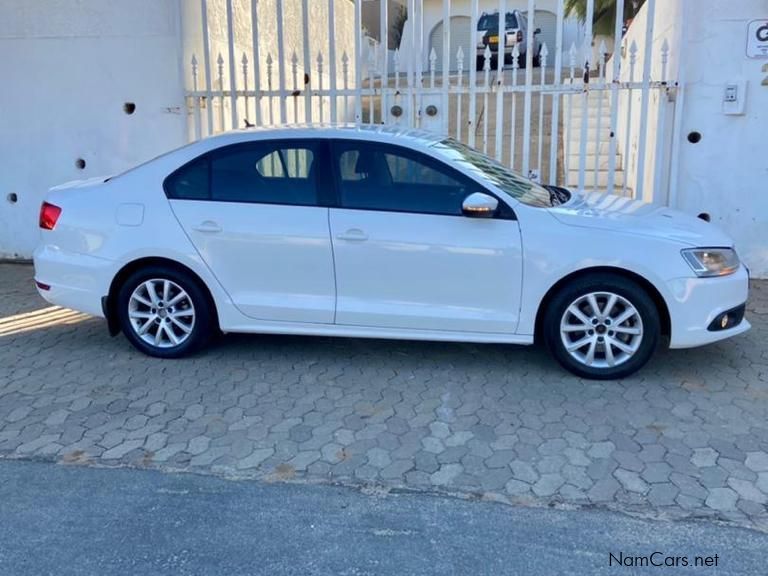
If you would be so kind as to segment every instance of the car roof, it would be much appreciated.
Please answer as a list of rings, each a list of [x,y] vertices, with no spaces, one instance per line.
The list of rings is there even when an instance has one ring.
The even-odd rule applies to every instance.
[[[446,136],[424,130],[402,127],[395,125],[384,125],[343,123],[329,124],[302,124],[247,128],[234,130],[208,137],[203,139],[212,149],[229,144],[261,140],[315,138],[331,139],[335,138],[344,139],[355,139],[382,142],[391,142],[409,145],[413,147],[429,147],[445,139]]]

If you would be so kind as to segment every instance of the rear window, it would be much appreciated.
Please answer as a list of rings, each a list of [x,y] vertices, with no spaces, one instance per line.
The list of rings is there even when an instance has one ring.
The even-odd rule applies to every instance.
[[[300,143],[281,145],[276,145],[270,142],[238,146],[213,156],[211,164],[212,199],[220,201],[301,205],[314,205],[318,203],[316,183],[313,168],[315,160],[315,151],[313,145]]]
[[[479,19],[477,29],[480,31],[484,31],[491,30],[498,31],[498,26],[499,18],[498,12],[494,14],[483,14]],[[506,30],[518,28],[517,17],[512,13],[507,13],[506,18]]]

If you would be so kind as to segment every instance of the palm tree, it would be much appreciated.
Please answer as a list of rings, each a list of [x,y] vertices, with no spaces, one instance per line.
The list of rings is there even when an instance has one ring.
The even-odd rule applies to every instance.
[[[594,0],[593,35],[605,35],[612,36],[614,31],[616,15],[616,0]],[[569,15],[574,15],[582,22],[586,21],[587,5],[587,0],[565,0],[565,12]],[[624,6],[623,23],[634,17],[642,6],[645,0],[625,0]]]

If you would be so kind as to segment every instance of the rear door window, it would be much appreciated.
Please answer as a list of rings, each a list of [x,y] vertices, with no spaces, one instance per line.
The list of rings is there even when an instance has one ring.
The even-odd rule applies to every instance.
[[[314,141],[266,141],[245,143],[227,146],[211,151],[181,167],[165,179],[164,188],[168,198],[183,200],[210,200],[228,202],[303,205],[313,206],[319,203],[317,168],[324,144]]]
[[[282,143],[259,142],[229,147],[214,153],[211,159],[211,198],[216,201],[302,205],[318,205],[318,191],[316,175],[317,145],[313,143],[298,142]]]

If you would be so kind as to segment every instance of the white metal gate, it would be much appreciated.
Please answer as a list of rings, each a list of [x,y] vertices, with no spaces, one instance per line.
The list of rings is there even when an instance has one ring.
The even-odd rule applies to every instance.
[[[380,43],[366,37],[361,20],[361,0],[354,0],[350,22],[338,17],[339,10],[350,6],[349,0],[281,0],[268,8],[263,0],[225,0],[226,58],[211,46],[210,4],[218,0],[200,0],[202,46],[190,58],[188,101],[191,140],[234,127],[335,122],[382,123],[427,129],[454,137],[489,154],[532,179],[586,189],[614,191],[643,198],[664,199],[676,82],[667,77],[669,42],[654,42],[655,0],[646,0],[644,29],[636,42],[622,36],[624,0],[616,0],[615,38],[610,48],[603,42],[594,50],[592,28],[595,0],[585,0],[587,12],[580,44],[563,45],[564,0],[557,2],[553,45],[541,41],[538,56],[529,49],[522,55],[516,41],[508,58],[497,58],[491,47],[477,48],[481,0],[471,0],[468,12],[452,8],[451,0],[441,0],[441,22],[466,21],[470,54],[460,41],[458,51],[441,50],[440,63],[433,45],[436,27],[425,31],[424,15],[429,1],[407,1],[408,18],[399,47],[389,46],[389,2],[380,2]],[[536,46],[536,0],[493,0],[491,9],[485,1],[482,10],[504,14],[515,8],[529,15],[524,45]],[[235,7],[249,11],[251,43],[240,52],[235,39]],[[303,36],[290,47],[284,38],[286,7],[300,10]],[[327,39],[310,47],[310,21],[315,28],[318,6],[323,9]],[[337,35],[353,26],[354,44],[352,50],[339,50]],[[451,37],[453,26],[440,26],[443,47],[458,45]],[[504,53],[507,34],[499,34],[498,54]],[[262,39],[276,39],[267,47]]]

